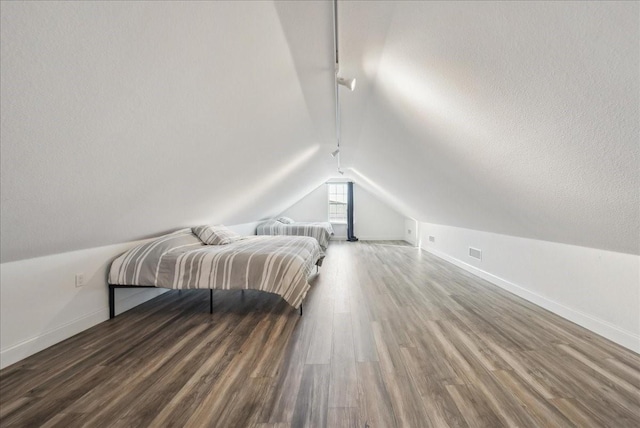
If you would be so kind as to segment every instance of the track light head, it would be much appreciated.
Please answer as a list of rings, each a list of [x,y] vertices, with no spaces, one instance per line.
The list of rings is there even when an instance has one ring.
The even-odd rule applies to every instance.
[[[331,153],[331,156],[335,158],[340,152],[340,149],[339,148],[335,150]]]
[[[338,169],[338,173],[342,175],[344,175],[344,173],[342,169]]]
[[[337,82],[338,84],[346,87],[351,91],[355,90],[356,82],[356,78],[349,78],[337,77]]]

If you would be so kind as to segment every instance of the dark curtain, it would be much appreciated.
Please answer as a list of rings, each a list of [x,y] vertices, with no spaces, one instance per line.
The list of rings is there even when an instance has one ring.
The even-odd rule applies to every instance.
[[[353,242],[358,241],[358,238],[354,234],[354,210],[353,187],[353,182],[348,182],[347,185],[348,190],[347,203],[347,240]]]

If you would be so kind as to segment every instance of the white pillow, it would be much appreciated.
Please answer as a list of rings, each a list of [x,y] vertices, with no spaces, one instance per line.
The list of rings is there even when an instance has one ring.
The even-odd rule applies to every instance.
[[[211,245],[225,245],[241,239],[241,236],[225,227],[224,225],[201,225],[203,226],[193,227],[192,230],[204,244]]]
[[[278,217],[276,220],[281,223],[286,224],[290,224],[294,223],[294,220],[290,218],[286,217]]]

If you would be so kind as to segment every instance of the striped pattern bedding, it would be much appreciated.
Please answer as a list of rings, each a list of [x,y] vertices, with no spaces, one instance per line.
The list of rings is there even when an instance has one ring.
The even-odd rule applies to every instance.
[[[284,224],[276,220],[269,220],[258,225],[256,231],[256,235],[276,235],[299,236],[310,236],[317,240],[323,251],[326,251],[330,238],[334,232],[330,223],[326,222],[297,222],[290,224]]]
[[[257,236],[247,237],[227,245],[205,245],[188,228],[135,247],[114,260],[111,266],[108,280],[110,284],[125,285],[142,285],[178,289],[253,289],[278,294],[293,307],[298,308],[302,302],[310,286],[307,280],[315,265],[322,257],[321,249],[316,240],[309,237]]]

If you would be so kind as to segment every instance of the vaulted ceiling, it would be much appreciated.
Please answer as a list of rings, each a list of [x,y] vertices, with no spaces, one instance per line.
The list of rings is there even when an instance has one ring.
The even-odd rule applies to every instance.
[[[343,97],[344,163],[355,167],[354,178],[364,181],[416,219],[435,223],[637,254],[640,250],[640,122],[639,3],[581,2],[397,2],[390,4],[343,2],[341,58],[349,72],[365,82],[365,89]]]
[[[244,223],[275,215],[334,174],[336,165],[329,155],[335,144],[332,3],[320,2],[51,2],[1,2],[1,226],[2,262],[138,239],[202,222]],[[342,162],[347,174],[405,214],[422,221],[632,253],[639,253],[640,205],[638,3],[573,3],[343,2],[339,2],[341,74],[358,77],[356,92],[342,92]]]

